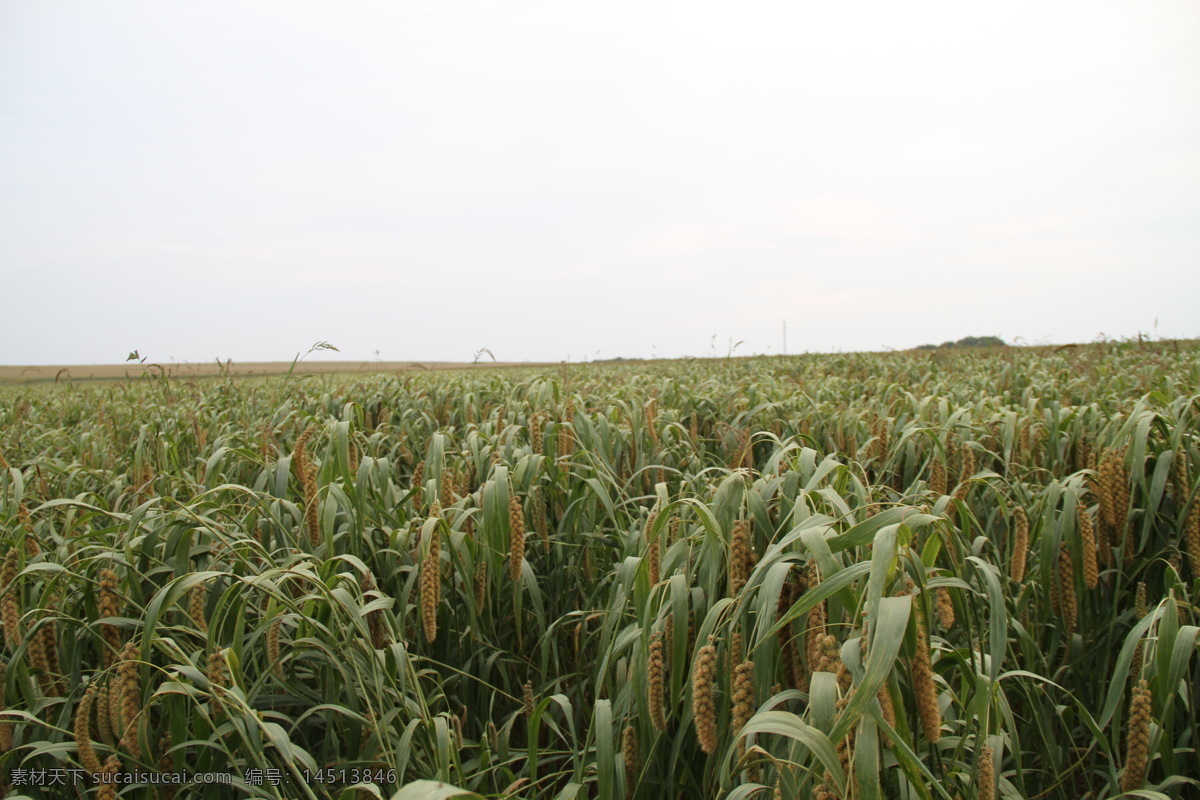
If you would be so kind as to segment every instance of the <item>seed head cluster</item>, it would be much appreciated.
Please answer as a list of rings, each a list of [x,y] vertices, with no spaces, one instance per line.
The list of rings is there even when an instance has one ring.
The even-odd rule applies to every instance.
[[[1029,547],[1029,522],[1024,508],[1016,505],[1013,510],[1013,546],[1010,564],[1010,577],[1013,582],[1019,584],[1023,581]]]
[[[18,552],[16,548],[10,548],[6,554],[0,572],[0,618],[3,622],[5,638],[9,648],[14,651],[18,648],[22,640],[22,635],[20,627],[20,607],[17,594]]]
[[[521,576],[525,550],[525,524],[524,513],[520,502],[515,493],[510,493],[509,508],[510,535],[509,570],[510,578],[515,584]]]
[[[1083,566],[1085,585],[1090,589],[1095,589],[1099,581],[1099,571],[1094,530],[1090,514],[1083,507],[1079,505],[1077,514],[1080,537],[1080,546],[1083,558]]]
[[[1126,756],[1125,767],[1121,780],[1121,788],[1123,792],[1130,792],[1143,787],[1149,755],[1149,728],[1151,720],[1152,702],[1152,695],[1145,680],[1140,680],[1132,692],[1126,742]]]
[[[110,569],[105,569],[100,572],[98,610],[101,620],[119,616],[121,608],[119,596],[116,591],[118,583],[117,573]],[[111,666],[122,646],[120,632],[116,625],[105,623],[101,621],[101,634],[107,645],[104,654],[104,661],[106,666]]]
[[[1075,572],[1072,558],[1069,547],[1064,543],[1060,548],[1058,576],[1060,608],[1065,628],[1068,635],[1073,634],[1076,629],[1078,617],[1078,605],[1075,586]]]
[[[737,597],[746,583],[752,568],[753,558],[750,525],[748,520],[738,520],[734,525],[731,540],[731,551],[729,571],[729,589],[730,597]]]
[[[709,643],[700,648],[695,659],[692,672],[692,702],[694,723],[701,748],[705,753],[712,754],[717,750],[717,721],[715,699],[716,657],[716,647],[710,639]]]
[[[666,731],[666,721],[664,695],[665,691],[665,675],[663,631],[656,631],[651,638],[649,649],[647,672],[647,699],[652,725],[658,731]]]
[[[433,530],[429,538],[428,548],[421,566],[419,590],[422,626],[425,640],[431,643],[437,639],[437,609],[440,602],[441,579],[440,574],[440,524],[433,526]]]
[[[946,468],[944,463],[938,455],[933,454],[929,482],[929,489],[935,494],[940,496],[946,494],[947,482]]]
[[[929,640],[923,616],[918,609],[916,616],[917,635],[916,650],[912,665],[912,680],[921,726],[926,739],[932,743],[936,743],[940,740],[941,718],[938,702],[938,696],[931,665]]]
[[[309,426],[298,438],[293,451],[293,465],[301,482],[304,496],[305,526],[310,545],[315,548],[320,540],[317,467],[308,457],[307,444],[316,431],[316,426]]]

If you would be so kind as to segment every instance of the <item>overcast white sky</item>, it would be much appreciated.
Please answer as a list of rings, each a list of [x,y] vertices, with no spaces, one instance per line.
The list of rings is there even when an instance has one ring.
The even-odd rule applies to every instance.
[[[829,3],[563,2],[164,2],[6,0],[0,8],[0,364],[118,362],[135,347],[155,361],[287,360],[320,339],[340,347],[339,359],[468,360],[484,346],[504,361],[696,355],[781,351],[785,319],[788,352],[902,348],[974,335],[1052,342],[1089,341],[1101,334],[1200,337],[1200,2]]]

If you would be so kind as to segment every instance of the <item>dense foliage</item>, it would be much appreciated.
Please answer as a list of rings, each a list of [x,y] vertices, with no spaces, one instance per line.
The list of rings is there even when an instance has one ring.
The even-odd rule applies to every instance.
[[[1136,788],[1195,798],[1200,728],[1197,644],[1200,586],[1200,348],[1103,344],[1055,353],[1024,349],[565,366],[560,369],[183,382],[169,378],[0,389],[0,503],[4,638],[0,762],[9,797],[116,796],[112,784],[27,785],[37,771],[230,773],[230,786],[120,786],[121,797],[443,797],[431,779],[488,796],[526,798],[1108,798]]]

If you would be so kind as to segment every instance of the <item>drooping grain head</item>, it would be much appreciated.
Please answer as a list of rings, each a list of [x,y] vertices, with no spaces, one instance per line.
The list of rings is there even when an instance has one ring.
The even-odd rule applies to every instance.
[[[104,682],[96,690],[95,710],[97,727],[101,740],[111,748],[115,748],[117,744],[117,737],[119,725],[114,727],[111,711],[113,704],[110,695],[110,682]],[[119,691],[119,684],[114,680],[112,691]]]
[[[804,658],[801,654],[791,624],[787,624],[778,632],[781,666],[784,680],[790,688],[807,691],[807,678]],[[777,607],[777,620],[782,618],[791,608],[799,598],[802,592],[798,568],[793,567],[781,591]]]
[[[1059,600],[1064,626],[1069,637],[1076,629],[1078,614],[1078,609],[1074,576],[1075,572],[1072,558],[1069,548],[1064,544],[1060,547],[1058,576],[1059,580]]]
[[[96,694],[96,682],[90,682],[76,710],[74,720],[74,735],[79,762],[87,772],[92,774],[100,772],[102,767],[93,747],[91,737],[91,723],[92,709]]]
[[[657,631],[651,636],[647,664],[647,702],[653,727],[660,732],[666,730],[666,722],[664,696],[664,675],[665,671],[664,656],[663,631]]]
[[[928,484],[930,491],[939,496],[945,495],[947,487],[946,467],[938,454],[932,455],[932,461],[930,469],[930,476]]]
[[[447,468],[443,468],[441,481],[440,504],[442,508],[451,508],[455,503],[457,496],[457,490],[454,472]]]
[[[532,523],[541,540],[544,553],[549,554],[551,550],[551,542],[546,513],[546,502],[539,489],[535,489],[530,492],[529,500],[532,513]]]
[[[1099,493],[1101,514],[1105,522],[1120,534],[1124,535],[1129,502],[1129,488],[1125,465],[1125,451],[1121,449],[1108,449],[1104,454],[1099,465]]]
[[[732,706],[731,712],[733,733],[736,737],[750,720],[756,709],[754,690],[754,662],[746,661],[736,665],[734,672]],[[738,761],[745,756],[746,749],[746,739],[739,739],[736,752]],[[746,776],[749,781],[757,782],[757,769],[749,768]]]
[[[316,548],[321,539],[320,514],[318,495],[318,489],[317,468],[315,464],[309,463],[306,468],[303,481],[305,512],[305,527],[311,547]]]
[[[1077,508],[1078,529],[1080,534],[1080,546],[1083,558],[1083,565],[1085,584],[1089,589],[1095,589],[1099,580],[1099,572],[1096,541],[1091,516],[1080,504]]]
[[[950,594],[950,590],[943,586],[939,586],[935,594],[936,600],[934,606],[934,611],[937,615],[938,621],[943,630],[950,630],[954,625],[954,603],[951,599]]]
[[[365,613],[368,629],[369,637],[373,649],[378,650],[383,649],[387,643],[386,627],[381,609],[375,609]],[[372,573],[367,572],[360,581],[360,588],[364,601],[368,601],[367,595],[376,590],[376,584]]]
[[[750,524],[748,520],[739,520],[734,523],[731,540],[731,549],[729,565],[729,587],[730,597],[737,597],[746,583],[752,568],[753,556]]]
[[[742,631],[734,630],[730,635],[730,672],[742,662]]]
[[[1134,791],[1143,787],[1149,756],[1149,735],[1152,707],[1152,695],[1145,680],[1140,680],[1132,691],[1126,742],[1126,756],[1125,767],[1121,780],[1121,791],[1126,792]]]
[[[575,404],[573,398],[567,402],[562,420],[557,427],[556,440],[556,455],[559,460],[567,459],[574,453],[575,443],[574,421],[575,417]]]
[[[960,468],[959,481],[955,493],[955,498],[960,501],[966,501],[970,486],[969,481],[976,471],[976,463],[974,451],[969,445],[963,443],[960,453]]]
[[[189,615],[198,629],[205,634],[209,631],[206,616],[207,588],[206,583],[199,583],[191,590],[189,598]]]
[[[716,656],[716,648],[710,637],[710,642],[698,650],[692,670],[692,699],[694,723],[701,748],[705,753],[712,754],[717,750],[717,721],[715,700]]]
[[[121,728],[120,745],[136,760],[140,759],[141,753],[139,738],[137,734],[137,721],[141,708],[141,689],[138,677],[139,669],[138,648],[132,640],[123,647],[118,672],[118,681],[121,698]]]
[[[307,456],[307,444],[312,437],[316,433],[317,427],[315,424],[309,424],[301,433],[294,444],[292,465],[297,469],[297,476],[303,476],[302,468],[306,466]]]
[[[20,621],[21,616],[17,582],[19,553],[16,548],[10,548],[6,554],[0,572],[0,609],[0,618],[3,622],[5,638],[10,650],[14,651],[19,647],[22,640]]]
[[[1023,580],[1029,548],[1029,522],[1025,510],[1020,506],[1015,506],[1013,510],[1013,527],[1014,531],[1012,551],[1010,565],[1010,578],[1013,583],[1020,584]]]
[[[1174,474],[1174,492],[1177,502],[1181,505],[1186,502],[1192,488],[1187,449],[1181,449],[1176,452],[1173,460]]]
[[[532,687],[532,682],[527,680],[523,686],[523,712],[527,724],[531,723],[536,710],[535,698]]]
[[[754,662],[746,661],[735,666],[732,705],[732,721],[735,734],[741,730],[753,715],[756,708],[754,693]]]
[[[644,410],[645,420],[645,426],[650,436],[653,448],[657,450],[659,446],[659,438],[657,428],[657,399],[652,397],[646,405]]]
[[[632,724],[626,726],[622,735],[622,756],[625,775],[626,793],[627,800],[632,800],[636,791],[639,773],[641,768],[637,745],[636,729]]]
[[[414,498],[414,502],[418,511],[422,510],[424,506],[424,484],[425,462],[422,460],[415,466],[412,478],[412,488],[415,493]]]
[[[172,751],[172,734],[168,731],[160,737],[158,744],[158,749],[161,754],[157,763],[158,768],[161,773],[170,773],[175,771],[175,763]]]
[[[107,781],[101,782],[97,791],[97,796],[98,800],[117,800],[118,795],[117,788],[118,784],[110,777]],[[108,756],[101,771],[109,776],[114,776],[121,771],[122,762],[117,754],[113,753]]]
[[[1090,438],[1086,435],[1082,435],[1076,440],[1074,454],[1075,462],[1074,467],[1076,471],[1089,469],[1091,465],[1092,447]]]
[[[534,413],[530,419],[529,426],[530,434],[531,452],[535,455],[540,455],[544,453],[543,430],[544,421],[540,413]]]
[[[44,691],[49,680],[48,672],[49,668],[48,661],[40,635],[34,635],[27,646],[26,657],[32,669],[37,676],[39,684]]]
[[[224,691],[228,686],[228,672],[223,654],[220,650],[216,650],[208,656],[206,675],[210,685],[211,699],[214,710],[220,710],[223,706],[222,698]]]
[[[281,659],[280,637],[282,622],[282,616],[276,616],[268,628],[267,641],[267,656],[271,671],[278,679],[283,680],[284,674]]]
[[[984,745],[980,751],[978,782],[978,800],[995,800],[995,774],[993,752],[990,746]]]
[[[894,729],[896,724],[894,705],[890,689],[886,681],[881,687],[878,693],[877,698],[880,705],[881,715],[888,725]],[[883,733],[883,739],[885,746],[892,747],[893,743],[889,734]]]
[[[122,689],[119,672],[110,677],[107,687],[107,709],[98,710],[98,717],[104,718],[101,725],[106,725],[111,732],[113,739],[118,741],[122,732],[122,722],[123,718],[122,705]]]
[[[1184,543],[1188,558],[1193,579],[1200,576],[1200,494],[1192,500],[1191,506],[1187,515],[1185,525]]]
[[[63,695],[64,683],[59,662],[57,624],[55,618],[48,614],[38,627],[34,639],[30,644],[30,660],[35,663],[39,670],[38,680],[43,692],[49,697],[59,697]],[[50,598],[46,607],[53,608],[58,607],[58,598]]]
[[[510,493],[509,511],[510,531],[510,552],[509,569],[510,579],[515,583],[520,579],[523,566],[525,547],[525,526],[524,513],[520,502],[515,493]]]
[[[440,524],[434,526],[428,543],[428,547],[421,567],[419,592],[423,632],[427,642],[432,643],[437,639],[437,611],[440,600],[441,577],[440,572]]]
[[[274,431],[270,422],[266,422],[262,427],[262,433],[259,453],[263,466],[267,465],[271,457]]]
[[[824,640],[826,633],[826,605],[824,601],[814,606],[809,613],[806,632],[806,665],[809,673],[819,672],[824,650]]]
[[[912,665],[912,679],[920,723],[926,739],[932,743],[937,743],[940,738],[941,717],[938,702],[938,695],[931,665],[929,640],[922,612],[914,607],[917,633],[916,650]]]

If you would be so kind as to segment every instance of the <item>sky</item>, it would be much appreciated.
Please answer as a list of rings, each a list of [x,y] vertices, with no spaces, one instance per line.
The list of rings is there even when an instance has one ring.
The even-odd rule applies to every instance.
[[[1036,345],[1132,336],[1200,338],[1200,2],[827,3],[579,2],[170,2],[5,0],[0,6],[0,281],[0,364],[120,363],[132,349],[156,362],[290,360],[320,340],[338,347],[309,358],[470,361],[484,347],[502,362],[901,349],[979,334]]]

